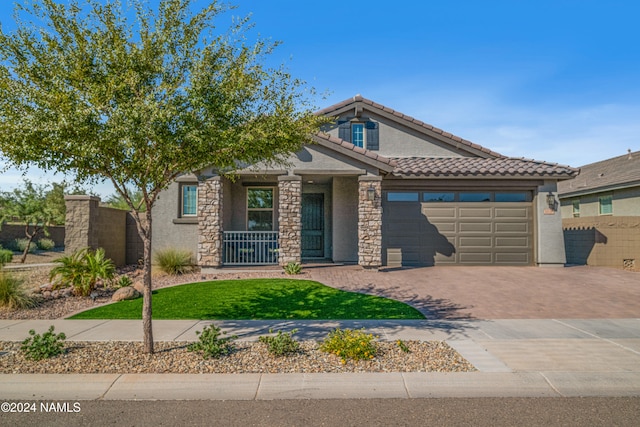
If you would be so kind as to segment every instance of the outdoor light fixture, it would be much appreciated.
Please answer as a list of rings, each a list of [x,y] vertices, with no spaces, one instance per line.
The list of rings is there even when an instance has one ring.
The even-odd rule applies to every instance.
[[[375,199],[375,194],[376,192],[374,187],[372,186],[370,186],[367,191],[367,199],[370,201],[374,201]]]
[[[555,196],[550,192],[549,192],[546,197],[546,199],[549,209],[554,209],[555,207]]]

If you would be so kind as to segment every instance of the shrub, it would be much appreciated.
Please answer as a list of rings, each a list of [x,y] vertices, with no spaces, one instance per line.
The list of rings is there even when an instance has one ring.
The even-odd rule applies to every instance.
[[[13,257],[13,251],[12,251],[8,249],[1,249],[0,247],[0,267],[1,267],[11,262]]]
[[[289,262],[284,268],[285,273],[289,275],[295,275],[300,274],[302,270],[302,266],[298,263],[294,262]]]
[[[113,282],[113,286],[118,289],[121,288],[131,286],[133,283],[130,277],[125,275],[123,275]]]
[[[399,339],[396,342],[397,345],[400,349],[402,351],[405,353],[411,353],[411,351],[410,349],[405,342]]]
[[[13,242],[12,246],[15,251],[20,252],[24,252],[27,246],[29,244],[29,248],[28,253],[35,253],[35,252],[37,248],[37,244],[34,242],[29,243],[29,239],[25,238],[21,238],[19,239],[15,239]]]
[[[269,353],[275,356],[283,356],[295,353],[299,350],[299,343],[292,337],[297,331],[297,329],[293,329],[292,331],[283,333],[282,331],[278,331],[277,335],[273,336],[260,336],[259,341],[264,343],[267,345],[267,349]],[[268,332],[272,333],[271,328]]]
[[[336,355],[342,359],[342,363],[345,364],[347,359],[357,360],[366,359],[373,359],[377,353],[377,349],[374,341],[375,337],[371,334],[365,334],[363,330],[356,330],[336,328],[324,339],[319,348],[322,351]]]
[[[174,275],[184,274],[193,271],[194,267],[192,260],[192,253],[187,250],[169,248],[161,250],[155,252],[154,256],[155,264],[157,264],[161,270],[167,274]]]
[[[188,346],[188,350],[191,351],[200,352],[205,359],[212,358],[218,358],[221,356],[229,354],[233,350],[234,346],[232,340],[237,339],[236,335],[220,338],[221,329],[212,324],[203,328],[202,332],[196,330],[196,333],[199,337],[199,341],[191,344]],[[222,332],[222,334],[226,334],[226,332]]]
[[[83,296],[88,296],[95,287],[98,280],[104,280],[111,281],[115,275],[115,267],[113,263],[110,259],[106,258],[104,250],[100,248],[94,252],[86,248],[77,251],[70,255],[62,257],[54,261],[57,265],[50,271],[50,279],[56,288],[70,286],[74,287],[74,293]]]
[[[14,309],[29,308],[36,305],[36,301],[33,297],[29,295],[24,287],[23,281],[10,275],[9,273],[4,272],[0,272],[0,306],[6,307],[13,310]]]
[[[27,359],[37,361],[59,355],[64,352],[64,345],[63,341],[67,338],[64,333],[56,334],[54,332],[54,327],[52,324],[48,331],[41,335],[37,334],[33,329],[29,331],[30,338],[25,339],[22,343],[21,350]]]
[[[47,251],[54,249],[55,245],[55,242],[51,239],[47,238],[43,238],[39,240],[38,240],[36,244],[39,249]]]

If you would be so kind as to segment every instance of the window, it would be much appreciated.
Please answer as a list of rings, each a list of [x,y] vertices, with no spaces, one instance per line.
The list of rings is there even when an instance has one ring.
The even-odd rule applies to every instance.
[[[459,198],[460,202],[487,202],[491,200],[491,193],[460,193]]]
[[[423,202],[453,202],[454,200],[455,193],[449,192],[424,192],[422,197]]]
[[[527,193],[523,192],[509,192],[507,193],[495,193],[495,202],[524,202],[528,201]]]
[[[197,185],[193,184],[186,185],[181,185],[181,217],[197,216]]]
[[[362,123],[353,123],[351,126],[352,135],[352,139],[351,143],[359,147],[364,148],[364,124]]]
[[[273,189],[269,188],[247,188],[247,231],[273,231]]]
[[[388,192],[387,195],[387,200],[390,202],[417,202],[419,199],[417,192]]]
[[[576,199],[572,201],[572,211],[573,217],[580,217],[580,200],[578,199]]]
[[[608,195],[604,196],[600,196],[599,199],[599,211],[600,215],[610,215],[613,213],[612,210],[612,197],[611,195]]]

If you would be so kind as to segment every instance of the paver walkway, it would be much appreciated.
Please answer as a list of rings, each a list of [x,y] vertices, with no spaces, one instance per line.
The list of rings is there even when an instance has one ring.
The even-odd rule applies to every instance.
[[[468,320],[479,319],[584,319],[640,318],[640,273],[613,269],[583,266],[560,268],[516,267],[432,267],[375,271],[363,271],[359,266],[328,266],[316,265],[305,268],[311,273],[312,279],[340,289],[370,293],[407,302],[423,312],[430,319]]]

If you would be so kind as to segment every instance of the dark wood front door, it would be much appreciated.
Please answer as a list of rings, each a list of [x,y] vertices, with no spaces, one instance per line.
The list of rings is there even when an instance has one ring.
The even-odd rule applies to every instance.
[[[302,220],[302,257],[324,257],[324,194],[320,193],[306,193],[302,195],[302,210],[301,214]]]

